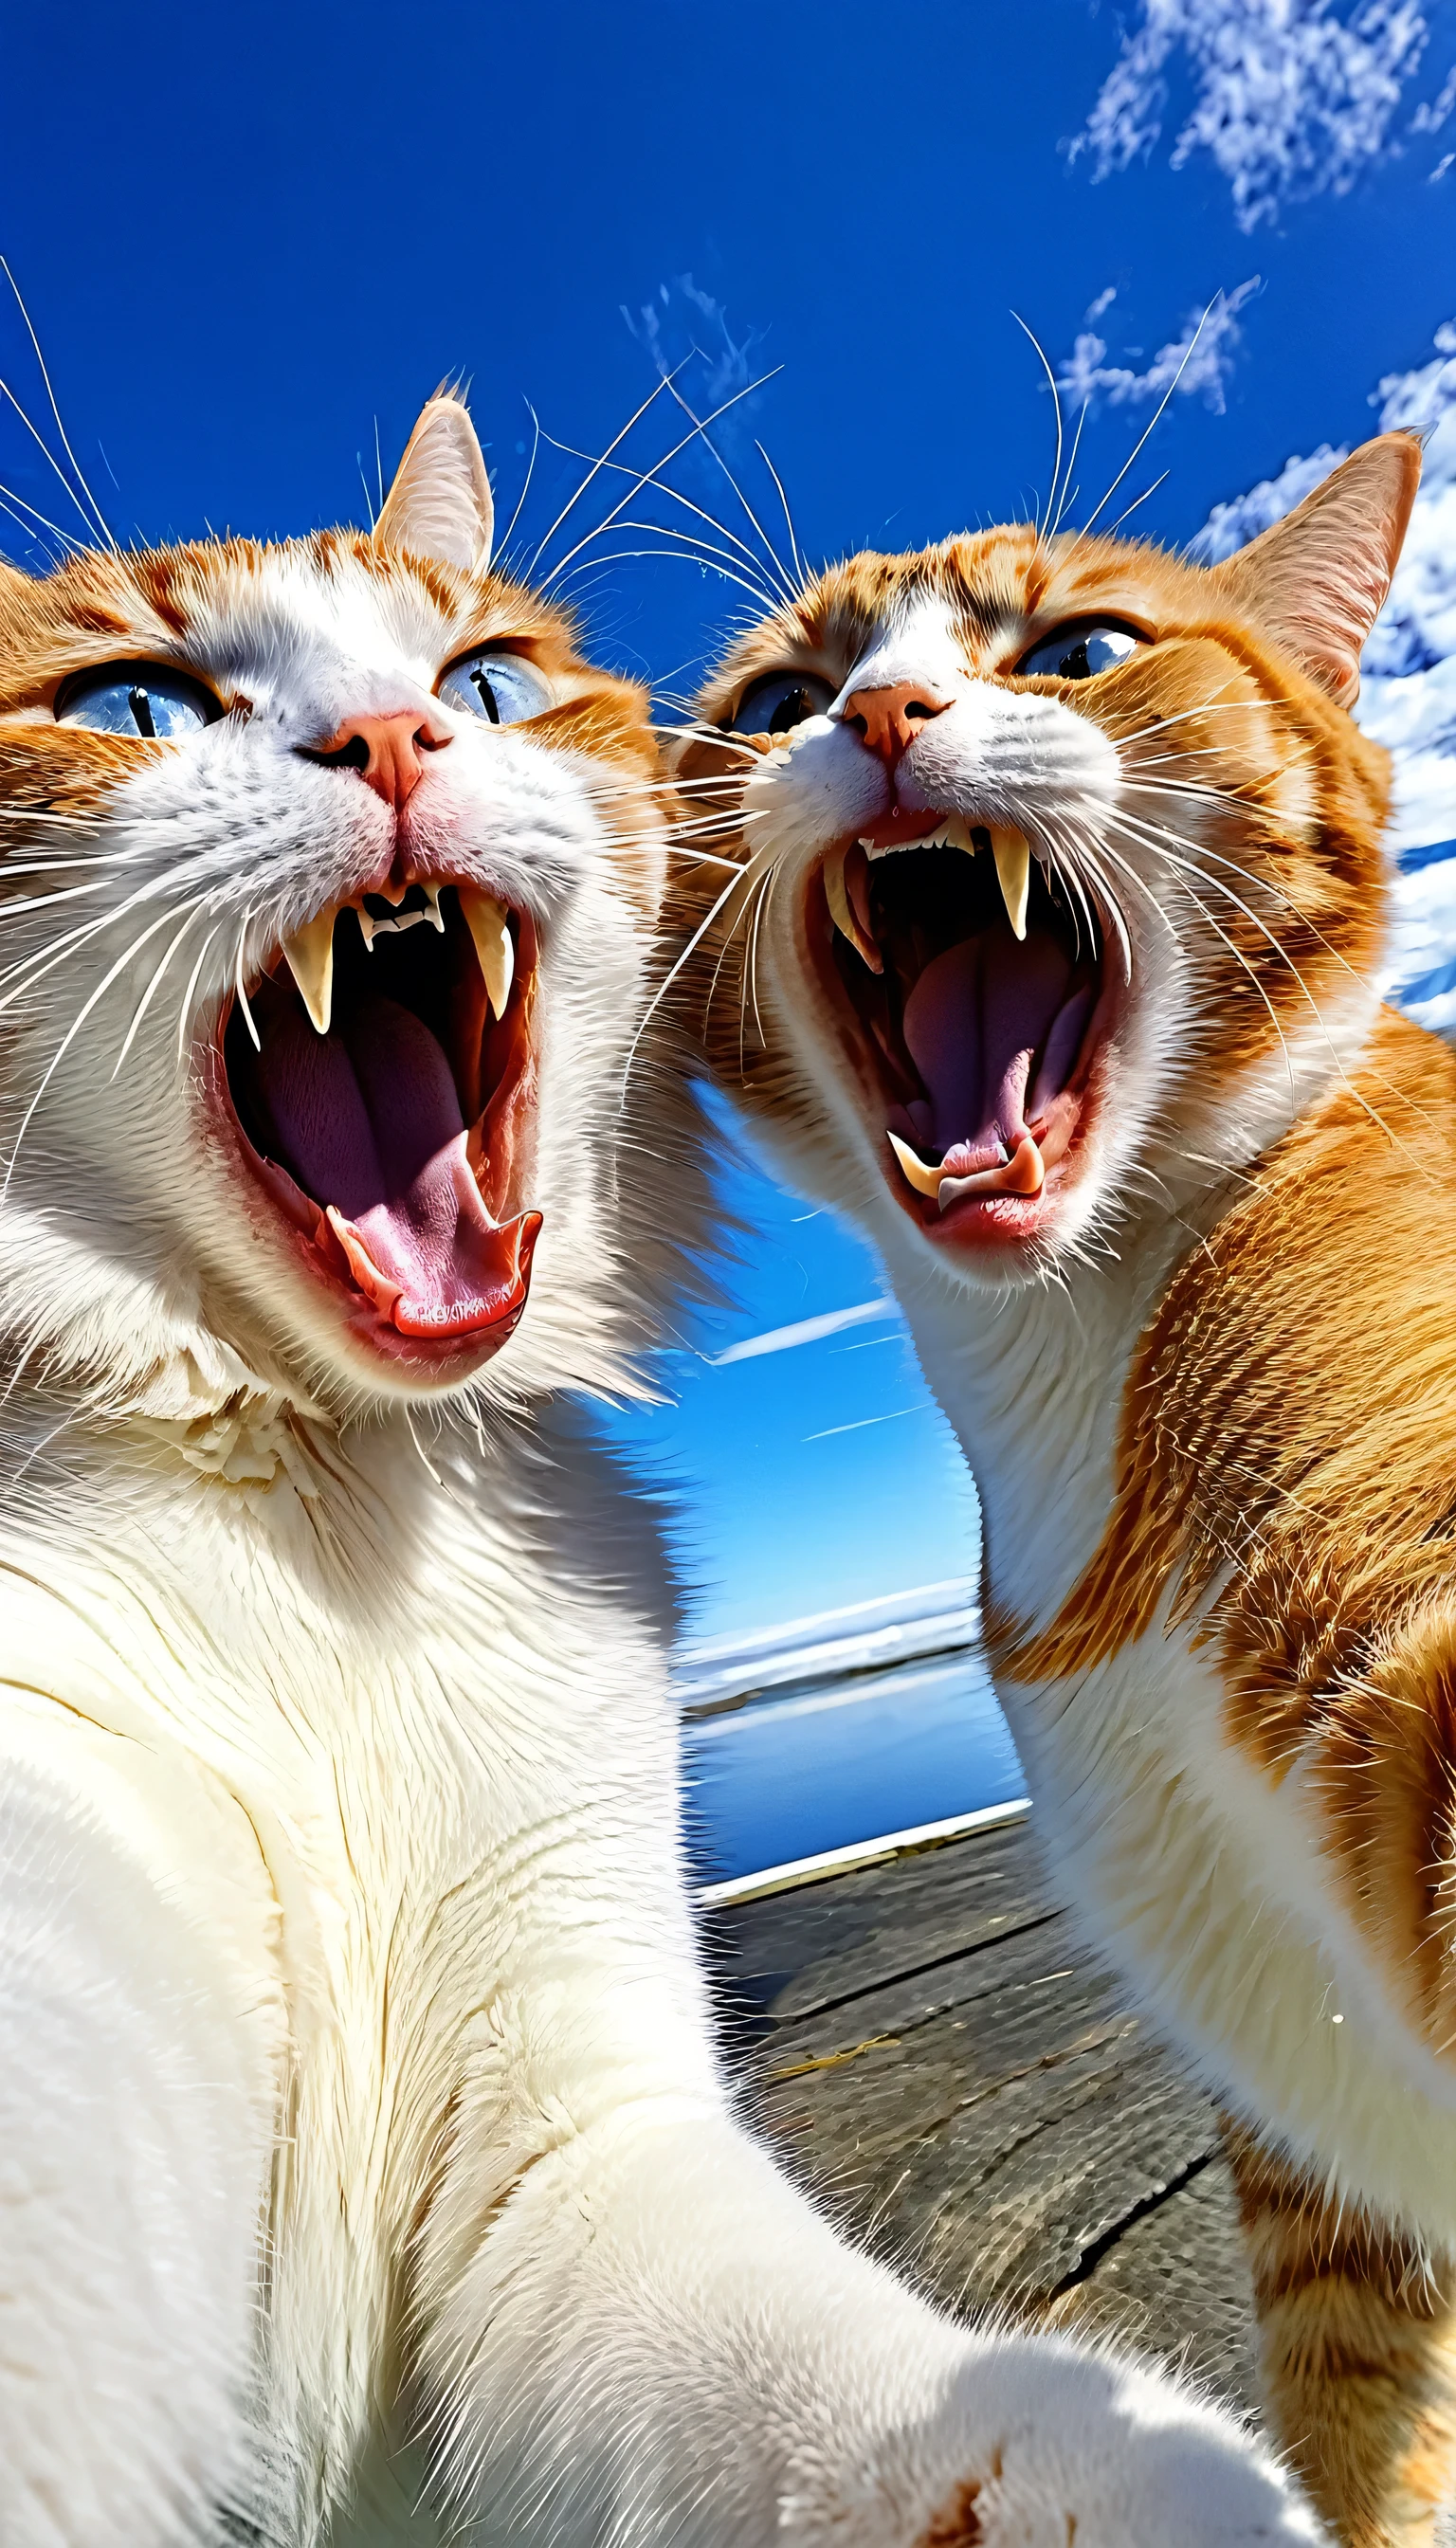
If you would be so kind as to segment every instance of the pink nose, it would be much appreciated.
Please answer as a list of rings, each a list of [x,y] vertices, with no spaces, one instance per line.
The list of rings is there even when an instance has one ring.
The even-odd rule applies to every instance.
[[[452,739],[443,721],[414,708],[391,715],[347,718],[326,741],[309,750],[307,757],[325,766],[356,769],[366,781],[397,814],[402,811],[422,774],[421,753],[443,749]]]
[[[858,732],[864,745],[892,768],[925,726],[950,703],[936,699],[924,688],[909,683],[894,686],[855,691],[844,704],[843,721]]]

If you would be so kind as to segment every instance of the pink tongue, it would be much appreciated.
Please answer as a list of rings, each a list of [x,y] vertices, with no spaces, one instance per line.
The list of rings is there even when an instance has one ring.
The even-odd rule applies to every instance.
[[[1028,1078],[1034,1056],[1046,1040],[1068,994],[1072,969],[1048,934],[1040,931],[1020,942],[1004,920],[944,952],[923,969],[905,1002],[902,1025],[905,1046],[929,1093],[931,1124],[925,1146],[945,1151],[961,1146],[974,1150],[1000,1143],[1010,1152],[1024,1133]]]
[[[466,1159],[466,1133],[450,1066],[435,1037],[409,1010],[382,998],[358,1008],[344,1029],[320,1038],[300,1015],[272,1023],[255,1065],[287,1166],[318,1203],[333,1206],[356,1228],[374,1264],[423,1323],[443,1326],[500,1292],[500,1243]]]

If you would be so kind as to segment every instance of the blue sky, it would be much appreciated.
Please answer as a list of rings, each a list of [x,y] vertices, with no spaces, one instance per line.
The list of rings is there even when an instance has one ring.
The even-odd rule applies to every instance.
[[[549,434],[599,451],[654,385],[657,364],[691,357],[682,384],[705,400],[776,371],[725,423],[723,447],[766,524],[776,500],[754,446],[769,445],[811,558],[866,543],[901,547],[1029,507],[1050,476],[1052,406],[1018,311],[1089,412],[1077,474],[1088,511],[1146,425],[1192,313],[1216,306],[1181,389],[1113,510],[1166,470],[1135,521],[1175,540],[1289,458],[1371,431],[1376,384],[1419,364],[1456,306],[1456,120],[1443,90],[1456,55],[1451,0],[1394,15],[1304,0],[1159,0],[1159,7],[926,0],[910,15],[849,0],[828,12],[723,13],[639,0],[496,13],[322,5],[120,13],[83,4],[10,17],[0,237],[44,341],[72,443],[118,532],[159,538],[225,526],[281,534],[360,514],[378,434],[387,473],[420,402],[445,375],[465,374],[507,514],[521,484],[535,410]],[[761,1623],[962,1571],[973,1554],[973,1507],[959,1464],[888,1319],[721,1363],[708,1354],[877,1298],[879,1274],[849,1234],[725,1158],[725,1184],[762,1231],[733,1314],[664,1368],[679,1407],[623,1429],[683,1492],[683,1548],[703,1584],[703,1626]],[[744,598],[681,561],[597,564],[589,552],[572,581],[599,652],[681,692]],[[63,500],[17,417],[0,421],[0,477],[46,513]],[[753,540],[711,459],[689,450],[673,467],[678,486]],[[545,446],[521,524],[538,538],[581,472]],[[43,402],[21,322],[0,309],[0,369],[39,420]],[[645,464],[674,438],[661,399],[632,442]],[[41,563],[12,524],[9,554]]]

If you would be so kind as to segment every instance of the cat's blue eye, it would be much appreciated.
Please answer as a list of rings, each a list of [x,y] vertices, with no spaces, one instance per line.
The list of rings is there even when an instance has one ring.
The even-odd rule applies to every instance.
[[[1115,622],[1083,621],[1060,628],[1035,646],[1017,667],[1018,674],[1074,681],[1088,679],[1125,663],[1138,648],[1152,642],[1138,632]]]
[[[451,667],[440,680],[438,694],[443,703],[496,724],[510,724],[536,716],[555,704],[551,686],[529,659],[503,650],[489,650],[470,655]]]
[[[772,674],[753,682],[740,702],[730,730],[742,734],[785,733],[828,709],[835,693],[831,683],[811,674],[794,671]]]
[[[95,667],[71,676],[57,692],[53,710],[56,722],[97,732],[152,740],[180,741],[223,717],[225,709],[214,693],[193,677],[165,665],[137,663]]]

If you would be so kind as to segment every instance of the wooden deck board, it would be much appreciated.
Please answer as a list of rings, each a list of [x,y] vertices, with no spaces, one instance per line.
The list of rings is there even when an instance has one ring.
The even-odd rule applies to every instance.
[[[1118,2331],[1157,2357],[1193,2368],[1239,2408],[1254,2407],[1250,2296],[1213,2105],[1130,2012],[1125,1991],[1087,1954],[1049,1885],[1028,1824],[1018,1824],[711,1914],[704,1921],[709,1957],[722,1994],[725,2036],[759,2127],[792,2171],[854,2231],[954,2308],[995,2303],[1059,2326]]]

